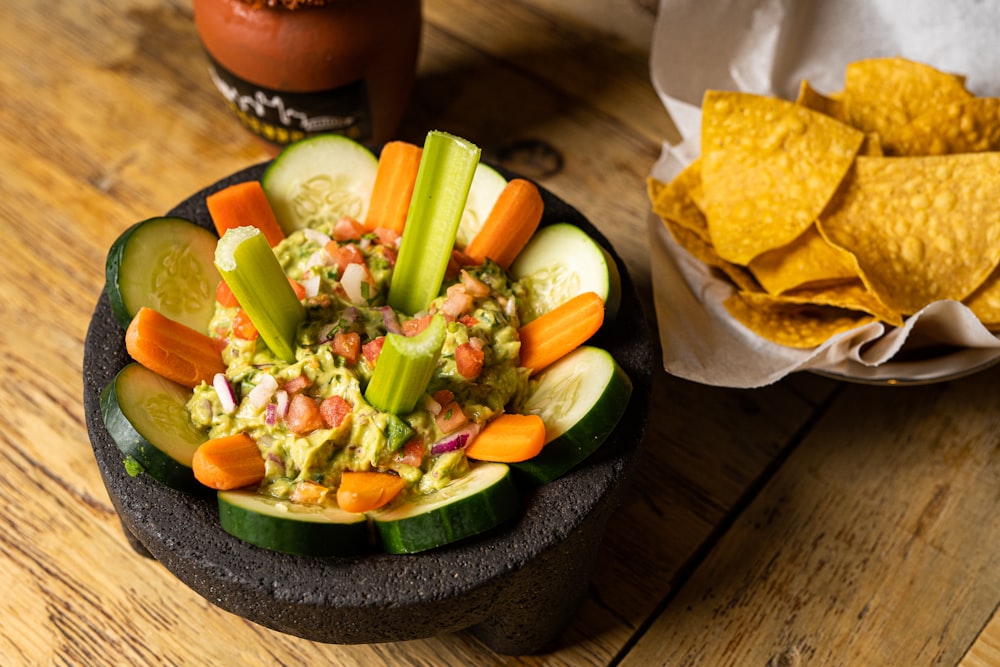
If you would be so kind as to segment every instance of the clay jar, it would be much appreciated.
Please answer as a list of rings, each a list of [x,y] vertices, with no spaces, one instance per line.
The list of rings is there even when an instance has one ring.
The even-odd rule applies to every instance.
[[[320,133],[341,133],[363,143],[381,144],[394,136],[413,88],[421,29],[421,0],[193,0],[195,27],[208,56],[213,82],[244,126],[276,149],[298,139]]]

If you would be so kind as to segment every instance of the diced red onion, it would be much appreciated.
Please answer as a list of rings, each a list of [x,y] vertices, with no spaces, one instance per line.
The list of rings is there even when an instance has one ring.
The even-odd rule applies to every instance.
[[[470,442],[478,433],[480,429],[478,424],[472,423],[465,427],[448,435],[444,438],[432,444],[430,451],[432,455],[437,455],[462,449],[468,446]]]
[[[277,420],[277,407],[274,403],[270,403],[265,406],[265,421],[267,425],[272,426],[276,424]]]
[[[326,267],[329,263],[329,255],[325,249],[320,249],[311,254],[307,259],[305,265],[306,269],[312,269],[318,267]]]
[[[248,393],[248,398],[252,406],[256,409],[260,409],[269,403],[274,393],[278,388],[278,384],[275,378],[267,373],[259,375],[258,384]]]
[[[218,396],[223,411],[228,414],[235,412],[236,408],[236,399],[235,394],[231,386],[226,377],[223,373],[217,373],[213,378],[213,386]]]
[[[389,333],[402,334],[403,332],[402,328],[399,323],[395,311],[389,306],[383,306],[381,309],[384,326]]]

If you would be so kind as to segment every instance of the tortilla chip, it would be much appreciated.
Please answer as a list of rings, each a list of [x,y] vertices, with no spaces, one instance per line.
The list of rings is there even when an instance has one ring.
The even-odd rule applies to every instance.
[[[748,267],[764,289],[773,294],[780,294],[794,288],[821,283],[830,283],[858,277],[857,263],[850,253],[829,243],[821,235],[815,225],[811,225],[804,233],[786,246],[765,252],[752,260]]]
[[[713,245],[721,258],[744,266],[760,253],[789,244],[811,225],[832,197],[864,140],[864,134],[820,113],[784,100],[737,92],[707,91],[703,104],[702,135],[702,185],[704,196],[704,211]]]
[[[733,317],[751,331],[773,342],[795,348],[811,348],[819,345],[835,335],[875,321],[873,316],[836,307],[796,303],[764,293],[736,292],[723,303]]]
[[[1000,325],[1000,269],[995,269],[982,285],[963,301],[973,312],[979,320],[993,331]]]
[[[706,218],[697,204],[697,198],[701,196],[701,160],[696,159],[671,181],[650,192],[653,212],[661,218],[668,218],[696,233],[706,242],[710,242]]]
[[[906,126],[901,129],[895,142],[891,147],[894,154],[914,156],[972,152],[993,151],[1000,149],[1000,98],[973,98],[959,102],[955,102],[931,108],[915,118]]]
[[[852,62],[846,66],[842,105],[845,121],[862,131],[879,133],[886,151],[897,143],[900,131],[914,119],[932,108],[972,97],[964,85],[964,78],[946,73],[924,64],[898,57],[888,58],[876,58]]]
[[[893,326],[902,326],[903,320],[901,314],[892,310],[879,298],[869,290],[860,278],[817,286],[810,286],[787,291],[782,297],[792,303],[797,303],[833,306],[854,311],[860,311],[872,315],[877,319]]]
[[[933,301],[944,299],[963,300],[984,282],[1000,259],[1000,153],[976,153],[956,155],[917,157],[858,157],[840,193],[819,223],[822,233],[833,243],[851,252],[858,261],[863,281],[889,308],[909,316]]]
[[[807,108],[821,113],[842,122],[846,120],[844,115],[842,102],[840,99],[822,94],[815,90],[807,80],[803,79],[800,84],[799,92],[796,103]]]
[[[743,267],[731,263],[719,257],[712,246],[696,232],[668,218],[661,218],[674,239],[678,244],[694,257],[708,266],[716,268],[724,274],[740,289],[751,291],[761,291],[760,286],[749,271]]]

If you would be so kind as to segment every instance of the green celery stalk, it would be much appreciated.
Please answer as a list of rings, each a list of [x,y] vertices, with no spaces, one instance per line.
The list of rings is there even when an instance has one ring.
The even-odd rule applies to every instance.
[[[440,131],[430,131],[426,137],[414,187],[414,191],[404,227],[400,249],[394,269],[387,299],[388,303],[393,309],[412,315],[427,309],[440,290],[481,151],[478,147],[465,140]]]
[[[365,399],[379,410],[393,414],[405,414],[412,411],[425,392],[431,380],[446,337],[447,326],[443,315],[434,315],[425,329],[418,334],[409,337],[392,333],[387,334],[369,383],[365,391]]]
[[[271,351],[280,358],[289,363],[295,361],[295,340],[298,326],[305,317],[304,307],[297,297],[267,240],[257,227],[243,226],[227,230],[217,245],[214,262],[219,272]]]

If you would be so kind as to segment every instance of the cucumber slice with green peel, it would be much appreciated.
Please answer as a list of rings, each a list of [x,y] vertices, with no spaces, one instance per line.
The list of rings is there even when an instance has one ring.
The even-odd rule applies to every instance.
[[[540,228],[522,250],[511,266],[510,275],[524,286],[526,294],[521,306],[521,323],[527,323],[582,292],[596,292],[605,303],[605,322],[611,322],[616,315],[621,299],[621,280],[616,262],[600,244],[577,226],[567,223],[557,223]]]
[[[476,168],[466,203],[456,236],[455,246],[460,249],[464,249],[472,239],[481,229],[485,221],[489,215],[500,194],[507,185],[508,180],[492,167],[480,162]]]
[[[126,457],[126,465],[132,473],[136,466],[156,480],[174,489],[190,492],[204,488],[196,481],[191,468],[192,457],[199,445],[207,439],[207,434],[191,421],[186,404],[190,396],[190,390],[163,377],[136,363],[131,363],[122,368],[101,393],[100,404],[104,423],[112,439]]]
[[[125,328],[141,307],[149,307],[200,332],[205,332],[214,310],[214,297],[220,278],[213,263],[215,248],[218,238],[216,234],[186,219],[177,217],[156,217],[136,223],[122,233],[112,245],[106,259],[106,290],[115,319]]]
[[[546,426],[546,443],[539,454],[527,461],[511,464],[514,469],[537,483],[545,484],[561,476],[582,462],[598,448],[616,427],[626,410],[632,391],[632,381],[611,354],[600,348],[583,345],[545,369],[532,383],[532,389],[523,407],[523,412],[540,415]]]
[[[437,491],[428,494],[411,497],[398,506],[371,513],[376,533],[384,551],[395,554],[420,552],[456,542],[492,529],[513,517],[520,511],[520,497],[511,475],[509,466],[501,463],[472,463],[468,472]]]
[[[299,555],[328,557],[356,555],[365,551],[368,545],[368,524],[364,514],[350,513],[335,507],[296,503],[267,496],[249,488],[217,492],[220,524],[226,532],[242,540],[270,550]]]
[[[331,134],[311,137],[287,146],[264,171],[261,183],[280,225],[286,234],[324,222],[335,223],[345,215],[360,221],[365,219],[378,165],[377,157],[366,147],[346,137]]]

